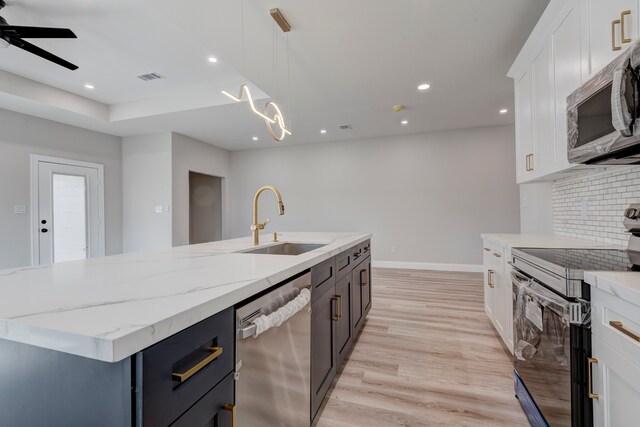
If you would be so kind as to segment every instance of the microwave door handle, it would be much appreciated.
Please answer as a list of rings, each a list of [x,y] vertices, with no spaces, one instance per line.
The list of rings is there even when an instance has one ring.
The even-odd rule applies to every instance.
[[[626,89],[625,84],[626,71],[619,69],[614,72],[613,77],[612,86],[611,103],[612,123],[615,129],[620,132],[623,136],[627,137],[632,136],[631,126],[632,118],[628,108],[625,96]]]

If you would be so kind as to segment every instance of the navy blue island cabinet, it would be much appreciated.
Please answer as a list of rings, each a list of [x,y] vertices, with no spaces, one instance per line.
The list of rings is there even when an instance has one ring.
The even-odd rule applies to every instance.
[[[201,426],[232,427],[235,413],[235,395],[233,374],[235,359],[234,315],[233,308],[229,308],[119,362],[110,363],[0,339],[0,425],[10,427],[48,427]]]

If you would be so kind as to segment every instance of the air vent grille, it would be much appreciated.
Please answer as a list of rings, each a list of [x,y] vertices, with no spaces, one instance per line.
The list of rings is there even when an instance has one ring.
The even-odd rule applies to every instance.
[[[340,128],[342,130],[350,130],[352,129],[351,125],[347,124],[348,125],[341,125]]]
[[[160,74],[155,72],[154,72],[144,74],[136,76],[140,79],[144,81],[149,81],[161,79],[165,78],[164,76]]]

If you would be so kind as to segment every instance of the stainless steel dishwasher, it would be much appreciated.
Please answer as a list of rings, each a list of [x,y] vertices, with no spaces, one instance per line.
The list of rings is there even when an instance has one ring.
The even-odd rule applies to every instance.
[[[302,307],[297,307],[294,314],[278,326],[274,326],[256,336],[257,327],[254,321],[262,316],[267,316],[290,304],[295,304],[294,298],[299,302],[303,288],[311,292],[311,274],[307,272],[236,308],[237,356],[236,373],[236,400],[238,425],[243,427],[276,426],[302,427],[310,425],[311,321],[311,306],[310,302]]]

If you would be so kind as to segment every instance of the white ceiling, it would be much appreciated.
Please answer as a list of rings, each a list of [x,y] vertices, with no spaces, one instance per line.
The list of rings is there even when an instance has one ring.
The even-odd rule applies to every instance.
[[[0,69],[27,79],[18,80],[5,72],[3,80],[20,83],[0,85],[0,106],[116,135],[174,131],[233,150],[273,145],[261,120],[250,112],[247,104],[235,104],[220,94],[222,88],[236,93],[241,82],[249,81],[257,99],[272,95],[282,107],[294,135],[285,143],[293,144],[361,138],[457,128],[512,123],[513,85],[505,74],[549,0],[410,0],[402,1],[374,0],[281,0],[277,2],[262,0],[113,0],[107,2],[88,0],[10,0],[1,14],[10,24],[70,27],[78,36],[78,40],[30,40],[81,67],[72,72],[14,48],[0,50]],[[275,29],[268,10],[279,6],[294,28],[288,36],[290,60],[286,56],[287,37]],[[168,78],[145,83],[134,76],[154,71]],[[424,93],[415,90],[418,83],[429,82],[433,87]],[[404,103],[408,108],[402,113],[393,113],[391,106]],[[241,12],[244,8],[244,62]],[[219,57],[218,64],[207,63],[208,56]],[[497,114],[502,106],[511,109],[508,115]],[[342,124],[350,124],[354,130],[339,131]],[[84,90],[85,82],[96,85],[93,91]],[[274,72],[274,36],[278,59]],[[400,126],[400,120],[409,119],[409,126]],[[258,144],[250,140],[253,135],[261,137]],[[319,129],[327,129],[327,135],[320,135]]]

